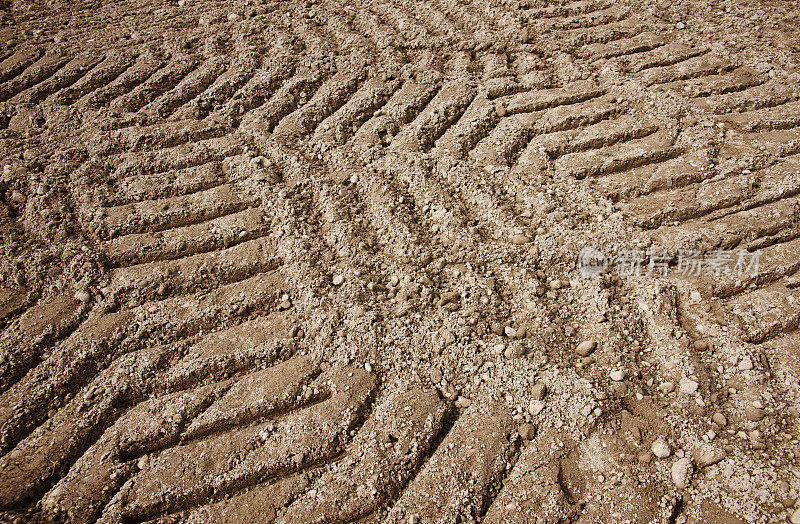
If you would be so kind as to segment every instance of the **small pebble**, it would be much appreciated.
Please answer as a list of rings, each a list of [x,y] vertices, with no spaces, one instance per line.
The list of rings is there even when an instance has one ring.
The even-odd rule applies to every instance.
[[[625,376],[625,374],[624,370],[614,370],[609,375],[612,381],[619,382],[623,380]]]
[[[679,383],[679,390],[683,393],[688,394],[692,394],[696,392],[699,386],[698,382],[692,380],[687,378],[682,378]]]
[[[792,514],[790,518],[790,520],[791,524],[800,524],[800,508],[798,508]]]
[[[333,277],[332,282],[333,284],[337,286],[342,285],[344,281],[344,277],[342,275],[338,274]]]
[[[469,407],[470,403],[470,400],[462,396],[459,396],[456,400],[454,405],[458,408],[463,409]]]
[[[751,405],[745,407],[745,414],[748,420],[755,422],[757,422],[763,419],[765,415],[765,410]]]
[[[748,371],[753,369],[753,365],[752,361],[749,356],[746,356],[738,363],[737,368],[742,371]]]
[[[80,302],[82,303],[86,303],[90,301],[91,297],[91,295],[85,290],[80,290],[75,293],[74,298]]]
[[[545,405],[543,401],[539,400],[534,400],[529,404],[528,411],[532,416],[536,416],[544,409]]]
[[[692,470],[693,468],[691,460],[685,457],[679,459],[674,462],[671,468],[671,477],[676,487],[680,489],[685,489],[690,484]]]
[[[575,352],[579,355],[585,357],[592,353],[596,349],[597,345],[597,341],[583,341],[576,347]]]
[[[439,340],[442,347],[447,347],[455,342],[455,336],[450,330],[444,330],[440,333]]]
[[[667,457],[671,455],[671,450],[665,439],[662,436],[653,442],[651,446],[651,450],[653,454],[658,458],[662,459]]]
[[[504,354],[507,359],[511,359],[518,358],[522,355],[522,349],[518,345],[514,344],[510,344],[504,349]]]
[[[518,245],[526,244],[530,241],[528,237],[522,234],[516,234],[511,237],[511,243]]]
[[[532,440],[535,435],[535,429],[533,425],[529,423],[521,425],[518,430],[521,438],[525,440]]]
[[[723,427],[727,425],[727,420],[725,416],[721,413],[717,412],[712,415],[712,421],[719,425],[719,426]]]
[[[541,383],[535,383],[531,390],[532,395],[535,400],[540,401],[546,396],[547,392],[547,388],[545,384]]]
[[[698,451],[694,462],[701,468],[703,468],[717,463],[725,458],[725,452],[712,444],[703,444]]]

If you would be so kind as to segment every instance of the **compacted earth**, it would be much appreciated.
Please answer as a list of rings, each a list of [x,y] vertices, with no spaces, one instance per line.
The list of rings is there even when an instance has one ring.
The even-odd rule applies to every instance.
[[[771,0],[356,0],[206,0],[0,1],[0,522],[493,522],[795,522],[800,520],[800,8],[794,2]]]

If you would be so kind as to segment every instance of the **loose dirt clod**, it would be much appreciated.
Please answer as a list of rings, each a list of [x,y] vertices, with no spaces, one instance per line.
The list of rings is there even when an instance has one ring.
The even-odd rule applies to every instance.
[[[662,459],[671,456],[671,448],[663,438],[657,438],[651,445],[651,450],[653,454],[658,458]]]

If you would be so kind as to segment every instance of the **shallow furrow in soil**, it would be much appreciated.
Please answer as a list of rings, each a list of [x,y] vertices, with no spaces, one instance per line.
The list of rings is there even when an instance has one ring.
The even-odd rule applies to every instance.
[[[39,59],[44,53],[40,48],[31,46],[26,46],[17,49],[0,63],[0,81],[7,82],[23,72],[28,67]]]
[[[85,106],[91,108],[104,107],[110,105],[118,98],[130,92],[138,86],[145,82],[165,64],[151,53],[146,52],[138,55],[135,62],[118,76],[102,85],[98,86],[75,103],[79,107]]]
[[[11,97],[10,101],[15,103],[32,104],[37,104],[63,89],[68,88],[78,82],[103,59],[86,54],[82,56],[77,56],[62,66],[52,75],[42,81],[42,82],[32,86]]]
[[[30,65],[23,71],[15,77],[3,83],[0,87],[0,100],[4,101],[9,99],[21,92],[39,83],[44,81],[53,75],[70,60],[57,53],[49,53],[43,55],[40,59]]]
[[[88,95],[97,89],[105,86],[115,80],[126,71],[133,66],[137,57],[129,54],[115,53],[116,54],[106,55],[105,59],[89,71],[76,82],[51,95],[54,103],[59,104],[70,105],[74,103],[82,97]]]

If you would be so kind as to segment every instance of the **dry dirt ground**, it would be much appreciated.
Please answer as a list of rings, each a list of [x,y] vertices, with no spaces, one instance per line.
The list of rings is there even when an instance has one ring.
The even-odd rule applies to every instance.
[[[87,522],[800,522],[800,329],[800,24],[797,5],[789,1],[446,0],[176,1],[2,1],[0,19],[0,520]],[[590,246],[608,258],[594,273],[578,255]]]

